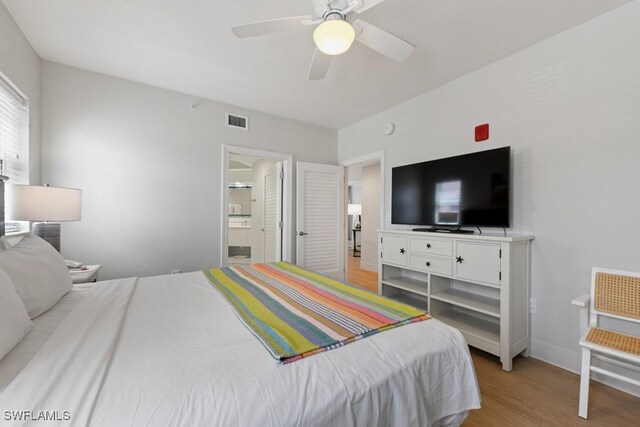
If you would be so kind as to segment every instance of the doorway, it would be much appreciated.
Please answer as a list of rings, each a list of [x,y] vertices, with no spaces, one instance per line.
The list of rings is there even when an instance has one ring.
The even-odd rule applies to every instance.
[[[222,195],[220,261],[221,266],[291,260],[291,178],[292,156],[285,154],[225,145],[223,151]]]
[[[341,162],[346,168],[347,193],[345,210],[348,214],[345,228],[347,247],[345,264],[347,282],[378,293],[378,230],[383,228],[384,220],[384,151],[371,154]]]

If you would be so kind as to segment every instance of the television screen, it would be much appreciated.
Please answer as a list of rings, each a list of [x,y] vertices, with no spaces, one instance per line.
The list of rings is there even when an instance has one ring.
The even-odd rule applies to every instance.
[[[463,226],[509,227],[510,211],[510,147],[496,149],[392,168],[392,224],[444,226],[450,227]]]

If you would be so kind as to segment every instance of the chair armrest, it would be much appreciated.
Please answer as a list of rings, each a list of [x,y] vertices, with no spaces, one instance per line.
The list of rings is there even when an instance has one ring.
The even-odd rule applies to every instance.
[[[580,333],[582,337],[586,333],[589,322],[589,313],[590,309],[589,305],[590,301],[590,294],[582,294],[572,300],[572,304],[580,308]]]
[[[579,307],[583,308],[587,307],[590,301],[590,295],[588,294],[582,294],[572,300],[572,304]]]

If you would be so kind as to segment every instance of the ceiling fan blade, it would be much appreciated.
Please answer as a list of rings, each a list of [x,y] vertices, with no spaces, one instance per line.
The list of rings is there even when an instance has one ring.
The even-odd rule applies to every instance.
[[[332,59],[332,55],[327,55],[323,53],[316,47],[312,61],[309,72],[308,80],[312,81],[316,80],[320,80],[325,77]]]
[[[357,20],[352,23],[357,33],[356,40],[368,47],[398,62],[402,62],[408,58],[414,50],[415,46],[396,36],[369,23],[361,20]]]
[[[303,28],[303,27],[314,20],[311,16],[298,16],[294,17],[282,18],[257,22],[231,27],[232,30],[238,38],[245,38],[295,30]]]
[[[359,13],[361,13],[376,6],[384,1],[385,0],[358,0],[362,5],[358,7],[355,7],[354,12]]]

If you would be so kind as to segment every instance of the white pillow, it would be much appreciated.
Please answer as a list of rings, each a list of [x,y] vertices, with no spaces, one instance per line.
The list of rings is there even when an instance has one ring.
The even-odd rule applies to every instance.
[[[45,312],[72,288],[72,280],[64,259],[49,243],[34,235],[28,234],[19,242],[15,246],[0,252],[0,270],[4,271],[12,281],[17,293],[22,300],[30,317],[33,318]]]
[[[17,293],[10,279],[4,272],[0,270],[0,360],[21,341],[23,337],[31,331],[33,324],[28,315],[24,305]]]

